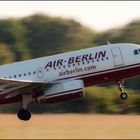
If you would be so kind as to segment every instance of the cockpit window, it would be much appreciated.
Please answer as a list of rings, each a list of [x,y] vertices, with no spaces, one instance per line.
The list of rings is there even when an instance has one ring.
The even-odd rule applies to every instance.
[[[134,52],[135,56],[136,55],[139,53],[137,49],[135,49]]]

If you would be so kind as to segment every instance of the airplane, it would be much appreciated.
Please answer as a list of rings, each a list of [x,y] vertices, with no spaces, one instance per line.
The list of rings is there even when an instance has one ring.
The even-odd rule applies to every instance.
[[[5,104],[17,102],[22,103],[17,115],[20,120],[26,121],[31,118],[31,114],[28,108],[28,103],[59,103],[73,100],[81,98],[85,96],[84,87],[101,84],[113,81],[115,81],[119,88],[120,92],[120,99],[126,100],[128,97],[127,93],[124,90],[123,82],[127,79],[136,76],[140,74],[140,45],[129,43],[122,43],[109,44],[91,48],[65,53],[58,54],[39,58],[18,62],[13,63],[0,66],[0,104]]]

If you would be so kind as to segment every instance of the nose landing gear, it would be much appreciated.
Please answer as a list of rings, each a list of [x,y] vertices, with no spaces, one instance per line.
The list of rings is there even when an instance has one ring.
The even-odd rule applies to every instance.
[[[118,80],[120,81],[116,81],[116,82],[118,86],[120,91],[121,91],[120,96],[120,97],[122,100],[126,100],[128,97],[127,93],[125,92],[124,91],[123,81],[124,82],[123,80]]]
[[[121,94],[120,92],[120,98],[124,100],[125,100],[129,97],[128,96],[126,92],[122,92]]]

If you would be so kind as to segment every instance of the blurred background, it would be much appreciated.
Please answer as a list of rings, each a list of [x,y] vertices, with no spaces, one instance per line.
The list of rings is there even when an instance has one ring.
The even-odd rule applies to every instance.
[[[131,1],[92,1],[29,1],[0,1],[0,65],[6,64],[19,61],[46,56],[54,54],[82,49],[106,44],[108,40],[110,43],[133,43],[140,44],[140,2],[138,1],[131,2]],[[77,101],[53,105],[42,104],[44,105],[32,104],[29,105],[30,110],[34,113],[94,113],[117,114],[140,114],[140,77],[136,77],[125,81],[126,90],[129,96],[128,101],[122,101],[119,96],[119,91],[115,83],[111,83],[103,85],[85,88],[86,97]],[[11,104],[9,105],[4,105],[0,106],[0,112],[11,113],[16,113],[21,104]]]

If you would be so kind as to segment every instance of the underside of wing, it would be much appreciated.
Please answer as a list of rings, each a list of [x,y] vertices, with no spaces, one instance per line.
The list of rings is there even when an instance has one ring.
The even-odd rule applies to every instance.
[[[32,93],[33,89],[36,88],[44,87],[48,84],[42,81],[36,82],[38,81],[25,80],[9,79],[0,78],[0,99],[2,99],[14,97],[21,94],[26,93]]]

